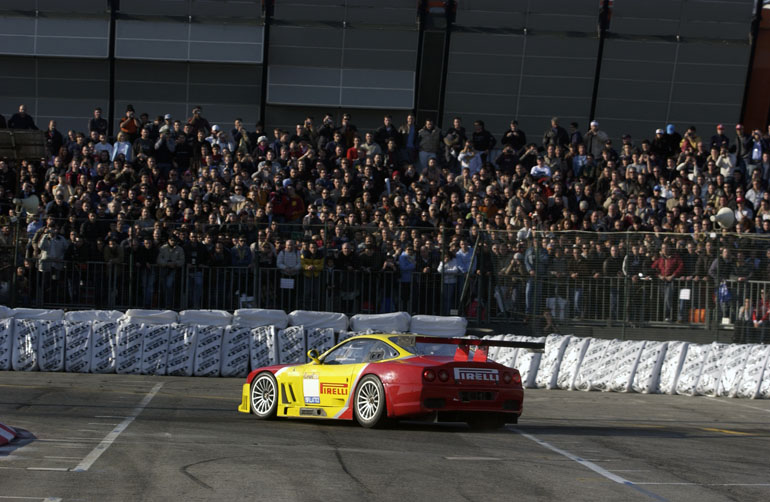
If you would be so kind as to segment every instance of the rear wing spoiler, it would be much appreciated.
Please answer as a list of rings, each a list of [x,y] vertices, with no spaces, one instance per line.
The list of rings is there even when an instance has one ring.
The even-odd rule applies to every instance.
[[[406,335],[399,335],[399,344],[405,346],[412,346],[417,343],[441,344],[456,345],[458,346],[454,356],[454,360],[463,361],[471,360],[485,363],[488,359],[488,351],[489,347],[497,347],[520,348],[528,349],[537,352],[543,352],[546,344],[542,342],[509,341],[472,338],[458,338],[440,337],[408,334]],[[472,359],[470,354],[471,348],[474,348]]]

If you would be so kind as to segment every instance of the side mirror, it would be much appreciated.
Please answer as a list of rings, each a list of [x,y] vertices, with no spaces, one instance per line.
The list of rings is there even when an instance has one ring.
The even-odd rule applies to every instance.
[[[308,358],[315,364],[320,364],[319,355],[318,351],[316,349],[312,349],[307,352],[307,354]]]

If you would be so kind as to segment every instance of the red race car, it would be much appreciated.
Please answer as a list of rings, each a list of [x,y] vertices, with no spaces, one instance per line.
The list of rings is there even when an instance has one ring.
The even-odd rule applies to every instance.
[[[466,422],[474,428],[495,428],[507,423],[516,423],[522,412],[523,392],[519,371],[488,360],[487,355],[489,346],[523,348],[543,351],[544,343],[503,341],[467,338],[445,338],[406,334],[358,335],[345,340],[321,355],[314,350],[307,352],[311,362],[305,364],[268,366],[251,371],[242,389],[242,401],[238,411],[254,414],[257,418],[296,417],[356,420],[364,427],[376,427],[395,419],[430,418],[441,421]]]

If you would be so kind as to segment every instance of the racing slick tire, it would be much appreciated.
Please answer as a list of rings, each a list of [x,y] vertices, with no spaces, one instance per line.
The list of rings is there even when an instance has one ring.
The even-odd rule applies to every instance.
[[[275,418],[277,409],[278,399],[278,389],[277,382],[273,374],[269,372],[262,372],[255,377],[251,385],[250,398],[250,404],[251,410],[257,419],[268,420]]]
[[[354,409],[354,415],[358,423],[365,428],[384,427],[388,422],[386,401],[384,388],[379,378],[373,375],[366,375],[360,382],[355,391],[353,403]]]

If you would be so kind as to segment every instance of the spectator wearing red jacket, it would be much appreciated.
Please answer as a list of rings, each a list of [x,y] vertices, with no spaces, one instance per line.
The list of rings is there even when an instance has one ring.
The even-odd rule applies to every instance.
[[[294,224],[299,225],[301,223],[306,211],[305,204],[301,196],[297,194],[293,185],[288,185],[285,210],[285,217],[288,224]]]
[[[682,259],[678,254],[672,253],[667,243],[663,243],[661,249],[661,254],[653,263],[651,267],[658,272],[659,279],[664,282],[664,316],[666,321],[670,321],[672,317],[673,313],[674,279],[681,276],[684,266]],[[682,323],[683,319],[683,313],[681,308],[679,314],[677,321]]]
[[[770,319],[770,300],[766,295],[765,290],[760,290],[760,298],[756,307],[752,313],[752,320],[755,331],[755,335],[758,335],[758,339],[746,341],[757,343],[764,343],[765,336],[767,332]]]

